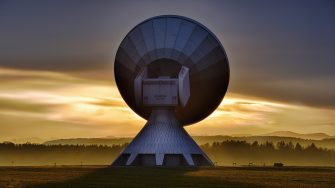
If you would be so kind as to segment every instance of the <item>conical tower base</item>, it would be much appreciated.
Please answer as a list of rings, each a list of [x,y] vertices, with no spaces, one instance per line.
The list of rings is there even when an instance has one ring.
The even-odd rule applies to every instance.
[[[153,110],[149,120],[144,127],[134,139],[112,164],[112,166],[214,166],[211,161],[184,129],[180,123],[177,120],[173,109],[165,108],[158,108]]]

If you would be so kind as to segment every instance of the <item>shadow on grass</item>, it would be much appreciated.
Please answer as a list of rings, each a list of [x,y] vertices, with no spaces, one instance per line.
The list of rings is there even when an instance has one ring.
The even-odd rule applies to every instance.
[[[262,187],[258,185],[239,182],[228,181],[218,177],[196,177],[188,176],[187,173],[199,170],[198,168],[166,168],[124,167],[120,168],[112,167],[102,168],[75,179],[69,180],[62,182],[47,183],[36,185],[27,186],[27,188],[40,188],[67,187],[140,187],[146,188],[149,187],[190,187],[194,188],[215,187],[227,187],[231,188],[254,187]]]

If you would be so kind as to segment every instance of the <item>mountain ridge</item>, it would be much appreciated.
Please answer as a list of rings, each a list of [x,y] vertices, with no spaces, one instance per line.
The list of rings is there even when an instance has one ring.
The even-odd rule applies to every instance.
[[[305,139],[320,140],[330,138],[334,138],[334,136],[331,136],[325,133],[311,133],[303,134],[290,131],[275,131],[270,133],[258,135],[259,136],[272,136],[289,137]]]
[[[288,137],[291,135],[283,134],[288,132],[274,132],[266,134],[261,135],[247,136],[240,135],[242,136],[217,135],[207,136],[192,136],[195,141],[200,145],[203,145],[208,143],[210,144],[214,142],[222,142],[228,140],[234,140],[245,141],[251,143],[256,141],[259,143],[272,142],[275,144],[282,141],[287,142],[292,142],[294,145],[298,143],[305,147],[313,143],[320,147],[332,149],[335,149],[335,137],[333,137],[323,133],[323,134],[316,133],[316,136],[312,134],[301,134],[297,133],[291,134],[295,132],[290,132],[290,134],[302,137],[303,138],[293,137]],[[107,146],[118,145],[128,143],[134,138],[132,137],[104,137],[102,138],[82,138],[60,139],[52,140],[44,142],[43,144],[50,145],[109,145]],[[316,139],[311,139],[313,135]],[[282,136],[275,136],[280,135]]]

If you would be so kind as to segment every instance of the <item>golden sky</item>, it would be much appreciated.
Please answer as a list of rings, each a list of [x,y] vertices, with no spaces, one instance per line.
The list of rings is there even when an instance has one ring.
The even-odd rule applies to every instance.
[[[300,133],[322,132],[335,136],[335,52],[335,7],[333,1],[219,1],[185,0],[153,1],[149,0],[135,1],[130,0],[100,1],[75,1],[59,0],[57,1],[2,1],[0,7],[0,141],[8,140],[25,141],[40,141],[56,138],[121,136],[135,136],[146,122],[129,109],[120,96],[114,82],[114,58],[121,41],[132,28],[144,20],[157,15],[172,14],[188,17],[203,24],[216,35],[223,45],[228,57],[230,68],[230,81],[228,91],[222,103],[214,113],[199,123],[186,127],[187,131],[194,135],[261,134],[277,131],[292,131]]]
[[[58,138],[91,137],[97,137],[116,136],[120,137],[135,136],[146,122],[127,107],[116,87],[112,81],[101,81],[73,76],[68,74],[45,71],[20,70],[1,68],[0,73],[3,79],[0,83],[0,117],[1,123],[0,140],[12,140],[20,142],[27,140],[37,141]],[[263,134],[275,131],[292,131],[303,133],[324,132],[331,135],[335,135],[335,110],[311,107],[297,104],[287,104],[233,93],[229,91],[217,110],[206,119],[196,124],[186,127],[187,131],[193,135]]]

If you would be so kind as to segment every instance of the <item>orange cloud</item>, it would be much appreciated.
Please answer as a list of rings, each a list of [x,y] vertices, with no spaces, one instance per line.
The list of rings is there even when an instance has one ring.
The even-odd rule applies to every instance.
[[[72,77],[65,74],[39,71],[0,70],[3,74],[12,76],[19,75],[24,75],[28,76],[25,81],[13,79],[9,82],[0,82],[0,115],[1,121],[9,123],[1,125],[0,139],[22,137],[23,133],[29,133],[28,137],[38,137],[42,135],[47,138],[56,137],[101,137],[110,135],[117,136],[135,136],[146,122],[128,107],[121,97],[115,85],[111,82],[101,82],[93,80]],[[239,95],[229,92],[217,109],[205,120],[185,128],[192,134],[198,135],[235,134],[260,134],[280,130],[289,130],[303,133],[308,132],[324,132],[335,135],[335,111],[292,104],[287,104]],[[31,88],[31,84],[41,80],[45,82],[43,86],[38,84]]]

